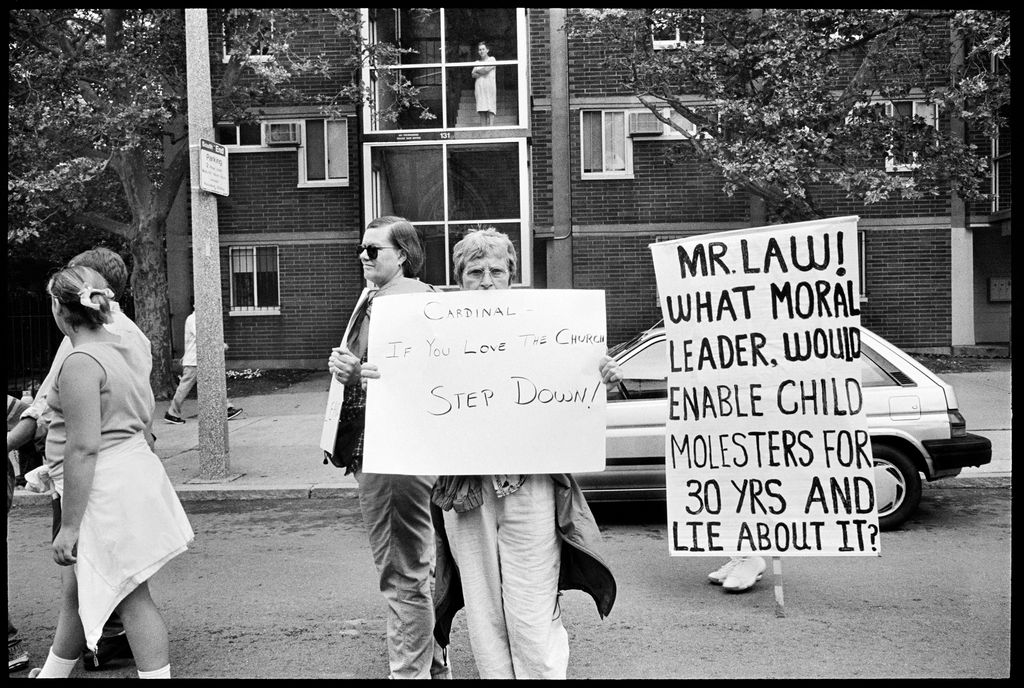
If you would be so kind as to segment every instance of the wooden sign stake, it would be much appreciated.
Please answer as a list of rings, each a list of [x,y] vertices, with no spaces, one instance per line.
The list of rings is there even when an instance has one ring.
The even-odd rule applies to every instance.
[[[783,583],[781,557],[772,557],[773,573],[774,577],[775,611],[776,617],[781,618],[785,617]]]

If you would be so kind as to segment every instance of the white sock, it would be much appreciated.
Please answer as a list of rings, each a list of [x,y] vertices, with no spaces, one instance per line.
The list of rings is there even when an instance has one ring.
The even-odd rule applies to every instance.
[[[146,671],[138,670],[138,675],[140,679],[170,679],[170,663],[161,668],[151,671]]]
[[[35,678],[68,678],[72,671],[78,661],[77,657],[73,659],[66,659],[58,657],[53,651],[51,647],[44,665]]]

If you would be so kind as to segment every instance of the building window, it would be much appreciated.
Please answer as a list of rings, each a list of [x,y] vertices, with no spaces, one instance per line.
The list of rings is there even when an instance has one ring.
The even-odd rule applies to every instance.
[[[299,186],[347,186],[349,182],[348,124],[347,119],[332,120],[316,119],[301,120],[302,143],[299,149]]]
[[[237,124],[223,123],[217,125],[215,129],[215,138],[216,142],[226,146],[239,147],[263,147],[261,124],[257,123]]]
[[[261,123],[236,125],[228,123],[217,125],[215,132],[217,142],[232,147],[234,152],[265,152],[277,149],[298,150],[298,187],[328,187],[349,185],[348,119],[327,120],[320,118],[313,119],[265,121]]]
[[[632,178],[632,140],[627,134],[628,111],[624,110],[581,111],[581,148],[582,178]]]
[[[254,62],[268,61],[272,59],[270,45],[274,38],[274,19],[261,16],[258,10],[247,10],[229,9],[226,14],[225,20],[222,24],[222,62],[227,63],[230,59],[230,48],[233,41],[233,34],[244,31],[252,33],[252,39],[249,44],[246,60]]]
[[[859,271],[859,297],[860,301],[865,302],[868,300],[867,295],[867,282],[866,251],[867,245],[865,232],[862,230],[857,231]]]
[[[652,15],[651,35],[653,48],[657,50],[676,49],[685,44],[703,44],[705,35],[704,14],[690,16],[676,13],[666,15],[655,9]]]
[[[365,149],[369,167],[364,173],[368,215],[397,215],[408,219],[419,231],[425,251],[425,262],[422,274],[422,281],[444,287],[458,286],[452,271],[452,252],[455,244],[471,230],[491,227],[508,236],[516,250],[519,263],[511,284],[529,286],[531,261],[529,234],[529,178],[527,168],[527,146],[524,138],[440,142],[368,144]]]
[[[908,100],[896,100],[883,103],[884,113],[887,117],[903,120],[913,119],[913,127],[928,127],[938,130],[938,103],[926,103],[922,101]],[[912,152],[908,155],[899,156],[893,155],[887,156],[885,166],[886,172],[893,172],[910,171],[919,166],[916,152]]]
[[[391,64],[366,67],[365,77],[373,96],[366,110],[366,133],[412,130],[485,129],[526,126],[526,35],[525,10],[510,8],[372,8],[367,11],[367,37],[372,44],[383,43],[399,46],[403,51]],[[417,89],[418,106],[402,102],[391,87],[397,78]]]
[[[278,246],[273,246],[229,247],[230,293],[230,315],[264,315],[280,313]]]

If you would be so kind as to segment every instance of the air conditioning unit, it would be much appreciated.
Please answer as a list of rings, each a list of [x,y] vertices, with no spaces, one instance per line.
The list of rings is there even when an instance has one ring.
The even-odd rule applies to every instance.
[[[661,136],[664,131],[664,125],[652,112],[633,112],[629,114],[629,136]]]
[[[265,141],[267,146],[292,146],[299,145],[301,141],[299,127],[299,123],[295,122],[268,122],[266,125],[266,132]]]

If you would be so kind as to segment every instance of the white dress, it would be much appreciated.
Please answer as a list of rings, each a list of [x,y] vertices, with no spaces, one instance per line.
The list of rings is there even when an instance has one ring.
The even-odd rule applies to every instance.
[[[472,74],[475,79],[475,88],[476,108],[477,112],[487,112],[496,113],[496,65],[491,65],[474,67]],[[492,56],[488,56],[483,61],[495,63],[496,59]]]
[[[139,585],[149,579],[169,560],[185,551],[194,538],[194,532],[160,460],[146,442],[144,432],[152,417],[154,402],[148,378],[151,365],[150,352],[122,336],[123,343],[92,343],[76,347],[72,355],[88,354],[103,367],[106,378],[100,389],[101,436],[92,485],[80,526],[75,567],[79,601],[79,611],[88,647],[95,651],[104,624],[118,604]],[[52,395],[54,417],[48,437],[61,452],[66,439],[63,408],[59,387],[55,386]],[[61,476],[54,481],[58,492],[63,498],[65,479]]]

